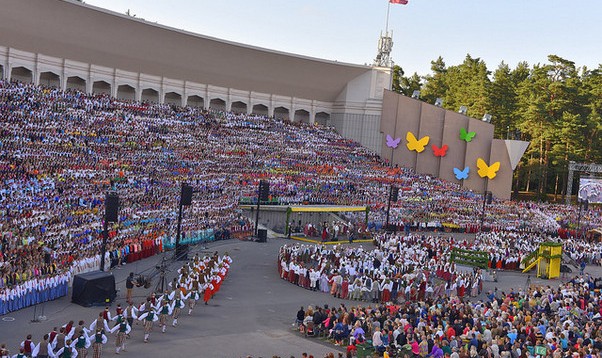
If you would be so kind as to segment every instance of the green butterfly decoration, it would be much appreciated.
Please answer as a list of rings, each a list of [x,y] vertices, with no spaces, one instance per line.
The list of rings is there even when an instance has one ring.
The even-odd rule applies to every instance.
[[[473,132],[466,132],[468,131],[464,128],[461,128],[460,131],[460,139],[465,141],[467,142],[471,142],[476,135],[476,132],[472,131]]]

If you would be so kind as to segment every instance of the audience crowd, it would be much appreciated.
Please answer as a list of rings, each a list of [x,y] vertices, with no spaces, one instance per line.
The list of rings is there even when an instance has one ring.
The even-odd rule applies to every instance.
[[[455,357],[598,357],[602,349],[601,293],[594,289],[593,277],[579,276],[557,288],[532,286],[506,292],[489,292],[485,300],[464,300],[452,292],[450,296],[428,297],[422,300],[407,300],[402,294],[398,301],[366,305],[331,307],[310,306],[299,310],[296,317],[300,330],[309,335],[321,335],[331,338],[334,343],[347,348],[348,357],[358,349],[378,352],[380,356]]]

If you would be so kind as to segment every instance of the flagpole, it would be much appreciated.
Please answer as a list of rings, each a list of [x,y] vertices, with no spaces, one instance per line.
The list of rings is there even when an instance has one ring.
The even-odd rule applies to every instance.
[[[386,26],[385,35],[388,36],[388,29],[389,19],[390,7],[391,3],[390,0],[387,1],[388,4],[387,9],[386,22]]]

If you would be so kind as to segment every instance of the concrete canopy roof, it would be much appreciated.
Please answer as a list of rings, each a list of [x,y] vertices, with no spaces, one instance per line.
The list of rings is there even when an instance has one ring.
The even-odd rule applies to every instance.
[[[370,70],[368,66],[354,65],[294,55],[225,41],[167,27],[77,2],[62,0],[4,0],[0,17],[0,45],[31,52],[124,70],[230,88],[332,102],[343,90],[349,81]]]

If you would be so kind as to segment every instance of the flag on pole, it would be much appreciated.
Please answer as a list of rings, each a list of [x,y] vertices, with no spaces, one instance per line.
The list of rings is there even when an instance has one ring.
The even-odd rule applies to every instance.
[[[394,4],[398,4],[407,5],[409,1],[410,0],[389,0],[390,3]]]

